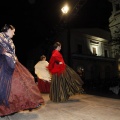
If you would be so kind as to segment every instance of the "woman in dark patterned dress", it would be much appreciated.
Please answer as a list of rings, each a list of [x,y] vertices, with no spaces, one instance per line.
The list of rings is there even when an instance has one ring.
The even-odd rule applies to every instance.
[[[83,87],[82,89],[83,82],[77,73],[71,68],[67,65],[66,65],[62,56],[60,52],[59,52],[61,49],[61,44],[60,42],[56,42],[53,47],[54,47],[54,49],[52,53],[52,55],[50,59],[48,68],[52,75],[50,91],[49,97],[50,95],[50,100],[54,102],[63,102],[68,101],[68,100],[70,96],[75,94],[78,93],[82,93],[83,91]]]
[[[38,108],[37,107],[44,103],[44,99],[42,97],[36,84],[35,83],[34,78],[27,68],[24,67],[18,60],[15,54],[15,47],[13,42],[11,38],[13,37],[15,32],[15,28],[11,25],[7,25],[7,23],[2,29],[0,35],[0,116],[4,116],[12,114],[18,112],[22,110]]]

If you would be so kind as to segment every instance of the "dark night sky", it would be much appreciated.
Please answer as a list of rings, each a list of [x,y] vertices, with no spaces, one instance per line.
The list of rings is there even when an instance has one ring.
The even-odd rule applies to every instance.
[[[62,16],[61,12],[61,8],[65,0],[9,0],[5,0],[0,4],[2,5],[1,10],[1,15],[0,22],[1,20],[0,27],[1,27],[6,23],[12,24],[15,26],[16,30],[16,34],[13,39],[16,46],[16,50],[19,56],[21,57],[23,53],[27,55],[27,51],[34,49],[37,46],[48,42],[45,40],[51,40],[54,35],[58,32],[62,25],[63,29],[65,25],[63,24],[65,19],[65,18],[60,17]],[[69,21],[71,27],[84,28],[92,27],[99,28],[107,30],[109,30],[108,27],[109,22],[108,20],[111,14],[112,10],[112,4],[107,0],[87,0],[87,1],[82,8],[78,2],[80,0],[66,0],[71,3],[70,4],[71,7],[73,11],[71,13],[68,17]],[[27,46],[26,43],[30,43]]]

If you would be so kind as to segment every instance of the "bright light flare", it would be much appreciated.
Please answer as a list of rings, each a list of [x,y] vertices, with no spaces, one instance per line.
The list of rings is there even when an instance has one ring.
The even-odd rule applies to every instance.
[[[69,9],[68,5],[66,5],[61,9],[64,14],[67,14],[69,10]]]

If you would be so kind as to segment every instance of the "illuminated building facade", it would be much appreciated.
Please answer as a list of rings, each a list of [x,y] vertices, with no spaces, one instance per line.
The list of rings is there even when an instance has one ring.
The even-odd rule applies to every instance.
[[[111,83],[114,79],[116,79],[118,73],[117,68],[116,58],[113,56],[112,51],[112,47],[109,41],[111,41],[111,36],[110,32],[104,30],[93,28],[95,29],[71,29],[70,31],[69,38],[67,32],[64,32],[61,36],[60,40],[62,40],[62,53],[64,57],[66,62],[70,61],[72,69],[73,68],[77,71],[81,66],[84,70],[84,81],[88,82],[86,83],[99,84],[107,84]],[[70,46],[70,55],[72,56],[67,56],[69,51],[68,46]],[[68,37],[69,39],[69,43],[68,42]],[[71,44],[69,45],[67,44]]]

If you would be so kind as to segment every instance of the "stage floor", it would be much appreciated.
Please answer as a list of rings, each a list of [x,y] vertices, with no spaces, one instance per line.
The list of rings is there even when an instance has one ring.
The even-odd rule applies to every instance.
[[[4,117],[5,118],[0,118],[0,120],[120,120],[120,99],[111,98],[107,97],[97,96],[98,95],[85,94],[75,95],[71,97],[70,97],[69,101],[68,101],[64,103],[54,103],[49,100],[49,95],[47,94],[42,94],[44,99],[45,99],[45,105],[42,105],[41,107],[30,112],[31,111],[22,111],[13,115]]]

